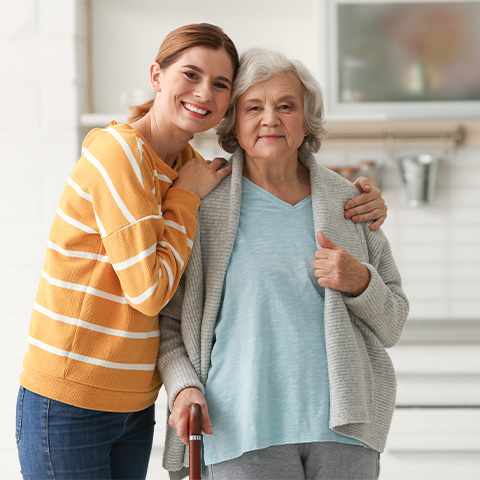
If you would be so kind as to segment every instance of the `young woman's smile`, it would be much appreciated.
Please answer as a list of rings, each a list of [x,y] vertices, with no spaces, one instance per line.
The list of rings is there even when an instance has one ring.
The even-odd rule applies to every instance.
[[[192,104],[190,103],[182,102],[182,104],[186,110],[187,110],[192,113],[193,116],[198,115],[200,119],[201,118],[211,113],[211,111],[203,108],[197,105]]]

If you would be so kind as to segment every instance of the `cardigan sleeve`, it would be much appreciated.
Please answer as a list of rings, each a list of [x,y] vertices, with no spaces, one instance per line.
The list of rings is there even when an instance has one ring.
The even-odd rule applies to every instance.
[[[157,363],[158,369],[167,393],[169,410],[172,410],[175,399],[179,392],[185,388],[196,387],[204,394],[204,387],[188,353],[194,351],[199,339],[196,332],[200,335],[199,329],[200,325],[199,320],[202,308],[195,308],[195,299],[198,293],[198,288],[201,283],[201,274],[197,267],[200,260],[198,255],[200,248],[198,238],[193,247],[192,260],[189,264],[176,292],[169,304],[160,313],[160,334],[161,338]],[[187,281],[188,282],[187,295],[185,293]],[[203,300],[198,300],[201,302],[203,308]]]
[[[403,291],[401,278],[395,263],[388,240],[380,229],[372,233],[367,226],[363,225],[367,244],[369,261],[361,263],[369,270],[371,277],[370,282],[367,288],[361,295],[354,297],[347,295],[343,295],[345,304],[354,315],[359,318],[386,348],[394,346],[398,341],[400,337],[409,312],[409,303]]]
[[[190,387],[198,388],[204,394],[204,388],[193,366],[190,361],[182,338],[180,321],[167,315],[160,315],[160,325],[161,339],[157,364],[161,378],[167,393],[169,411],[172,411],[174,402],[176,397],[181,390]]]

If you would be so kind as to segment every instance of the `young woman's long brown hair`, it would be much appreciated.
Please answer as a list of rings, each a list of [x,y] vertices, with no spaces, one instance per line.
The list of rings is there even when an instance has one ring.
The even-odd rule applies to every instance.
[[[237,50],[233,42],[230,38],[220,27],[206,23],[191,24],[180,27],[170,32],[165,38],[161,45],[155,61],[159,64],[162,69],[168,68],[186,50],[193,47],[207,47],[215,50],[224,49],[228,54],[232,61],[235,76],[239,66],[239,58]],[[130,113],[127,121],[131,123],[141,118],[148,113],[154,102],[153,99],[143,104],[129,107]]]

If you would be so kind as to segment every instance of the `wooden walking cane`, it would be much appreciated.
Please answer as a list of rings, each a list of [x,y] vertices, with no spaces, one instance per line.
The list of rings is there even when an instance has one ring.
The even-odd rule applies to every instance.
[[[201,433],[202,415],[201,405],[197,404],[193,404],[190,411],[189,420],[189,480],[201,480],[201,447],[202,437]]]

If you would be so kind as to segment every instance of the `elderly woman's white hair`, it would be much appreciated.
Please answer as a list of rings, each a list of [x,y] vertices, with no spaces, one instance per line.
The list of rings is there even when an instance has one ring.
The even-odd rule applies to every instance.
[[[225,116],[216,128],[220,147],[232,154],[239,145],[234,133],[236,117],[236,104],[239,97],[251,87],[276,75],[290,72],[295,74],[303,85],[304,93],[304,120],[306,129],[308,133],[300,147],[301,151],[314,153],[318,151],[326,134],[323,124],[324,120],[324,108],[321,87],[311,72],[307,69],[303,63],[297,60],[287,58],[283,53],[261,48],[253,48],[245,51],[241,56],[239,69],[234,84],[230,104]]]

